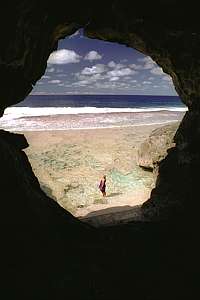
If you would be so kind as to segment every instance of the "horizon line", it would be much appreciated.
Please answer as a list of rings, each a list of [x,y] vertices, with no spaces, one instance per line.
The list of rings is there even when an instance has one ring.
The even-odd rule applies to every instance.
[[[43,96],[50,95],[62,95],[73,96],[71,95],[76,96],[105,96],[103,95],[108,96],[159,96],[157,97],[162,96],[179,97],[181,96],[178,95],[163,95],[147,94],[83,94],[79,93],[81,94],[73,93],[75,94],[71,93],[70,94],[60,93],[46,93],[48,94],[42,93],[37,93],[39,94],[35,93],[37,94],[30,94],[27,96],[25,97],[32,96],[41,96],[45,95]]]

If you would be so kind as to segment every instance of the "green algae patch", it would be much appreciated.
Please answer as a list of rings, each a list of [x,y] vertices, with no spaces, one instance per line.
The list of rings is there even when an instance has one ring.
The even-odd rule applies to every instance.
[[[136,166],[132,171],[124,174],[124,173],[119,170],[115,168],[109,171],[108,177],[109,177],[111,188],[111,190],[118,191],[126,191],[128,192],[134,189],[151,187],[154,181],[152,174],[148,174],[140,168]]]

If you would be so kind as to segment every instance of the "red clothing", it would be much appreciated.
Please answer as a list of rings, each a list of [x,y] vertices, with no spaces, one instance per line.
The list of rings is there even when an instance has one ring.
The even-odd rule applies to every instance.
[[[105,192],[106,184],[106,180],[101,179],[103,180],[100,181],[99,188],[101,192]]]

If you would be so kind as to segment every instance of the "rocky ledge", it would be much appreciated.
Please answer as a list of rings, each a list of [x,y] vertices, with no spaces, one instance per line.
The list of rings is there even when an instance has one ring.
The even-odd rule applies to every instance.
[[[137,162],[138,165],[143,168],[154,172],[157,173],[159,162],[165,158],[167,154],[167,150],[175,146],[174,140],[174,136],[178,127],[179,123],[180,122],[176,122],[176,123],[169,124],[156,129],[152,131],[152,132],[146,140],[142,143],[141,144],[138,149]]]

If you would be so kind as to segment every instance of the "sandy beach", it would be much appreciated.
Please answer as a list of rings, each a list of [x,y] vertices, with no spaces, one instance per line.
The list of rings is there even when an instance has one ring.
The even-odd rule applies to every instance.
[[[97,215],[109,208],[109,212],[123,210],[142,204],[148,198],[151,190],[154,185],[154,179],[152,173],[143,170],[136,165],[137,150],[139,146],[149,135],[155,129],[162,125],[150,125],[148,126],[135,126],[123,128],[96,129],[84,130],[30,131],[24,132],[30,146],[25,151],[28,156],[34,171],[40,182],[42,189],[63,207],[78,217],[86,217],[92,214]],[[103,198],[98,188],[98,184],[101,176],[107,174],[107,197]]]

